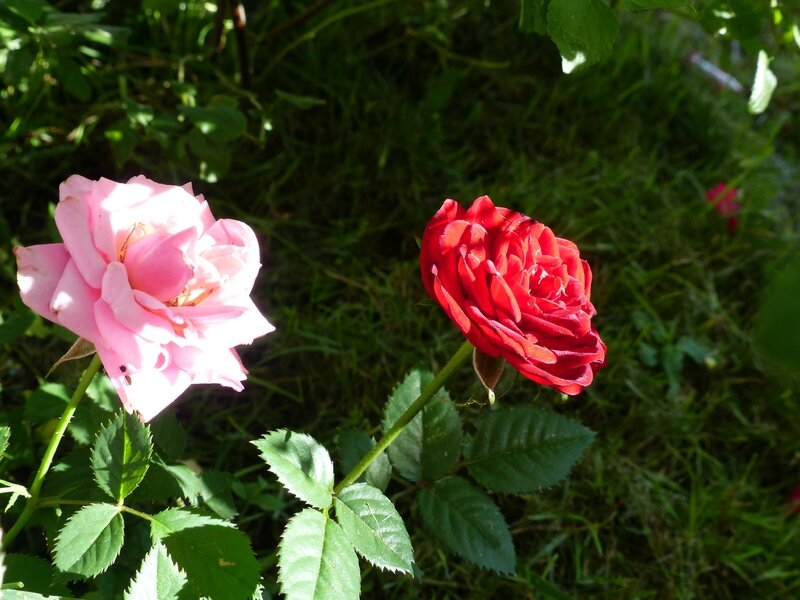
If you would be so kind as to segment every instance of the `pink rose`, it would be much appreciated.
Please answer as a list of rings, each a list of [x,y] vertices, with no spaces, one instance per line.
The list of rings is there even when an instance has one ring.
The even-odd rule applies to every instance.
[[[127,411],[137,411],[147,422],[172,402],[192,383],[217,383],[240,391],[247,373],[233,348],[275,330],[249,298],[260,264],[258,243],[251,227],[237,220],[214,219],[203,196],[194,196],[190,183],[184,186],[161,185],[140,175],[123,184],[104,179],[94,181],[75,175],[60,185],[55,220],[64,242],[14,248],[18,267],[17,279],[24,303],[37,313],[92,342]]]

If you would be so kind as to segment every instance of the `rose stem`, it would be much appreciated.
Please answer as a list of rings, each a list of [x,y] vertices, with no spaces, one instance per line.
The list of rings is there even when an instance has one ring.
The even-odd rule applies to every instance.
[[[472,355],[473,348],[469,341],[465,341],[430,383],[421,392],[419,396],[397,420],[391,428],[351,470],[339,483],[334,489],[334,493],[338,493],[346,487],[354,483],[364,472],[369,466],[394,440],[404,429],[413,418],[420,412],[431,398],[441,387],[459,365]]]
[[[25,526],[37,507],[37,503],[44,479],[52,463],[55,454],[68,425],[79,403],[101,365],[99,357],[95,355],[81,378],[75,391],[61,416],[53,433],[29,490],[29,495],[22,513],[11,529],[3,537],[3,545],[7,547]]]

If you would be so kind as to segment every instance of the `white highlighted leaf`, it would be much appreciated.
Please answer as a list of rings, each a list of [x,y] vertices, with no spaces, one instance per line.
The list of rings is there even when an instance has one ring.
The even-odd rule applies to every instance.
[[[777,85],[777,77],[769,68],[770,59],[764,50],[759,51],[756,73],[748,104],[748,109],[751,114],[757,115],[763,113],[767,108],[769,104],[773,93]]]

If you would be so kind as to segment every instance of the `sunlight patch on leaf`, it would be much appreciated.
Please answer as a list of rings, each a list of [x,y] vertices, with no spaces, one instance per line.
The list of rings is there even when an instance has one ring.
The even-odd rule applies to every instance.
[[[105,571],[116,559],[123,545],[124,531],[123,521],[119,507],[108,504],[91,504],[85,506],[67,520],[56,541],[54,552],[54,564],[61,571],[70,575],[77,575],[85,577],[93,577]]]
[[[763,113],[767,108],[769,104],[773,93],[777,85],[777,77],[769,68],[770,59],[764,50],[760,50],[759,53],[756,71],[751,93],[748,103],[748,109],[751,114],[757,115]]]
[[[176,600],[180,591],[186,583],[186,575],[174,563],[161,542],[157,542],[147,554],[124,596],[125,600]]]
[[[321,512],[307,507],[288,522],[279,546],[279,581],[281,589],[287,600],[357,600],[360,595],[360,573],[358,561],[354,548],[340,526]]]
[[[322,509],[329,507],[332,502],[331,490],[333,486],[333,464],[327,450],[318,442],[308,435],[281,429],[264,435],[261,439],[252,442],[261,452],[261,456],[278,479],[291,493],[312,506]]]

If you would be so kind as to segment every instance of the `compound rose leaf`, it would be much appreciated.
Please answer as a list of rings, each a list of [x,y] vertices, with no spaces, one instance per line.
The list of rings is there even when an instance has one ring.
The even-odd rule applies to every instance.
[[[580,424],[555,413],[533,406],[517,406],[482,415],[476,423],[477,431],[465,450],[465,458],[470,475],[486,488],[503,493],[526,493],[538,491],[563,480],[594,438],[595,433]]]

